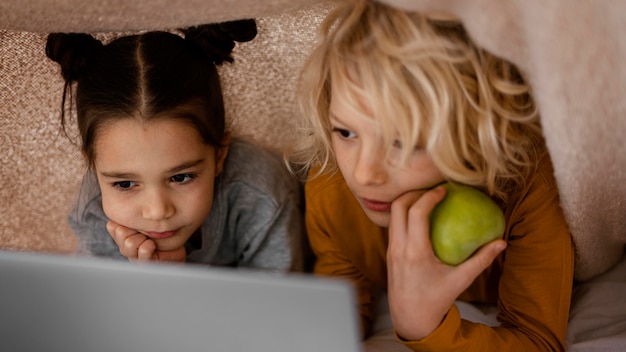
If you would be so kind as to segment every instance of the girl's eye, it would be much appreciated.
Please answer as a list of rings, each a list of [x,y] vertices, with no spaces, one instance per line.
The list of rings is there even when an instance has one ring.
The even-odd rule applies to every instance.
[[[339,128],[333,128],[333,130],[332,131],[340,135],[341,138],[346,139],[352,139],[356,137],[356,134],[348,130]]]
[[[127,191],[131,189],[135,186],[135,182],[131,181],[118,181],[113,183],[113,187],[117,188],[122,191]]]
[[[174,181],[172,182],[183,184],[191,182],[192,180],[196,178],[196,175],[194,174],[178,174],[171,177],[171,181]]]

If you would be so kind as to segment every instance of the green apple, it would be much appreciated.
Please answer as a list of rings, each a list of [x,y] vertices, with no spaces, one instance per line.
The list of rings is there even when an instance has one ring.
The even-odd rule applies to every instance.
[[[503,236],[505,225],[505,219],[501,210],[487,195],[472,187],[456,183],[444,183],[443,185],[446,189],[446,196],[434,209],[430,215],[431,242],[435,255],[443,262],[450,265],[458,265],[467,259],[481,246]]]

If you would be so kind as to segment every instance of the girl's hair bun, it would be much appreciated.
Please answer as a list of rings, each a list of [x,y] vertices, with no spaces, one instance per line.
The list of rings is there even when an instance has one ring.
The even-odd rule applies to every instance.
[[[222,22],[215,25],[223,32],[229,35],[234,41],[241,42],[246,42],[254,39],[257,33],[257,28],[256,23],[254,19],[245,19],[236,21]]]
[[[225,61],[230,62],[234,62],[231,54],[236,42],[244,42],[252,40],[257,35],[257,29],[255,19],[240,20],[204,25],[189,28],[182,30],[185,35],[185,39],[193,43],[202,50],[202,52],[216,64],[221,64]]]
[[[103,46],[102,42],[87,34],[79,33],[52,33],[48,35],[46,47],[46,55],[51,59],[60,64],[63,78],[69,82],[77,80],[85,71],[90,59],[99,53]]]

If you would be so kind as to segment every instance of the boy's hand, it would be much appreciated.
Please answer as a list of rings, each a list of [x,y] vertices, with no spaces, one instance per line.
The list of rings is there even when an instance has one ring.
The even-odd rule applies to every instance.
[[[420,195],[416,192],[410,192],[401,196],[392,204],[389,231],[389,246],[387,252],[389,305],[394,328],[400,337],[409,340],[419,340],[431,334],[439,325],[456,299],[473,281],[482,271],[490,265],[496,257],[507,246],[503,240],[497,240],[485,245],[466,261],[458,266],[450,266],[440,262],[433,252],[429,234],[429,215],[433,209],[445,196],[445,189],[441,186]]]
[[[156,244],[153,240],[135,230],[122,226],[110,220],[106,226],[107,230],[117,245],[122,255],[133,261],[156,261],[179,262],[185,262],[186,256],[186,252],[184,247],[169,251],[158,251]]]

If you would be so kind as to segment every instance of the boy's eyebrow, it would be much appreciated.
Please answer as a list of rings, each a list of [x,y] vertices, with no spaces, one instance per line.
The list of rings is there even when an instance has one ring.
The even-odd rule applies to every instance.
[[[204,162],[206,160],[203,158],[197,160],[186,162],[169,169],[164,172],[168,174],[176,173],[181,171],[195,166]],[[124,172],[99,172],[99,174],[103,176],[108,178],[125,179],[132,179],[137,177],[137,175],[132,173]]]
[[[341,123],[342,121],[341,120],[336,114],[331,111],[329,111],[328,116],[329,121],[332,120],[336,121]]]

